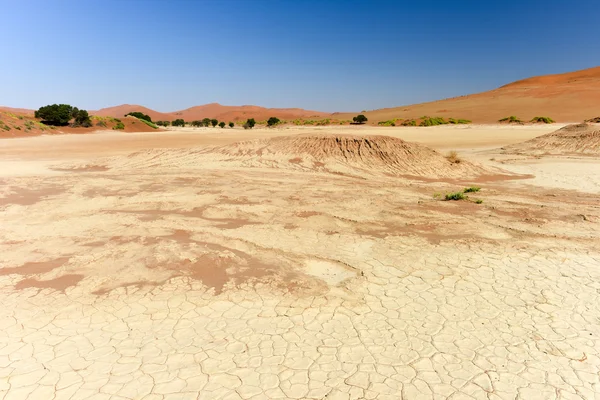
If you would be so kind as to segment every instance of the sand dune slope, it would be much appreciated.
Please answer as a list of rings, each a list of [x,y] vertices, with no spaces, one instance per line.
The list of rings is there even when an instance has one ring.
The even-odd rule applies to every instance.
[[[503,150],[508,153],[541,154],[545,154],[566,155],[570,154],[583,155],[600,155],[600,126],[595,124],[584,124],[577,124],[569,125],[551,133],[540,136],[524,142],[509,146],[504,147]]]

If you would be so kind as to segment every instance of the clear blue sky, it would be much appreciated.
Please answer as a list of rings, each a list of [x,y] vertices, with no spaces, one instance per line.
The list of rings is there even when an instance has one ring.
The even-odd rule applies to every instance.
[[[534,75],[564,72],[600,65],[600,0],[415,0],[411,1],[243,0],[117,0],[0,0],[2,15],[0,26],[0,105],[34,108],[50,103],[67,103],[83,108],[94,109],[126,103],[143,105],[162,111],[172,111],[210,102],[232,105],[252,104],[270,107],[297,107],[325,111],[356,111],[404,105],[488,90],[512,81]]]

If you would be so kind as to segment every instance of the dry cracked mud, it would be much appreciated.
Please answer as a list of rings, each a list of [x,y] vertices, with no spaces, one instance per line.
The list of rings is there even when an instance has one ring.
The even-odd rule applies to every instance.
[[[45,158],[38,147],[49,137],[1,144],[0,156],[6,166],[0,182],[0,399],[173,400],[182,399],[600,399],[600,203],[596,183],[577,190],[561,186],[561,174],[569,171],[547,165],[557,179],[535,180],[536,169],[509,163],[488,162],[490,154],[464,151],[465,167],[472,161],[474,176],[462,179],[437,158],[434,178],[418,179],[403,175],[401,169],[381,173],[378,162],[361,159],[359,165],[333,157],[284,150],[236,155],[211,140],[163,150],[146,150],[141,139],[111,152],[109,144],[97,152],[88,147],[99,137],[56,138],[81,152],[49,150]],[[467,201],[441,201],[433,193],[452,192],[474,185],[483,188]],[[171,132],[162,139],[176,141],[178,136]],[[258,131],[261,149],[267,133]],[[504,179],[484,177],[491,170]],[[381,129],[365,130],[363,134],[382,133]]]

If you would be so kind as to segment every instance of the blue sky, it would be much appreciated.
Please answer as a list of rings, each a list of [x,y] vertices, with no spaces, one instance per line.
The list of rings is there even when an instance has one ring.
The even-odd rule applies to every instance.
[[[0,105],[34,108],[51,103],[67,103],[83,108],[94,109],[126,103],[143,105],[165,112],[213,102],[229,105],[253,104],[269,107],[298,107],[323,111],[358,111],[416,103],[483,91],[529,76],[570,71],[600,65],[600,0],[506,0],[339,1],[313,0],[117,0],[0,0],[3,18],[0,27],[2,61],[0,65]]]

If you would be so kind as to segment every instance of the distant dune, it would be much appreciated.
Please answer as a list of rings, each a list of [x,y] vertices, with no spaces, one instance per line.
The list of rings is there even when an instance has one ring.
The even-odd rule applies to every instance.
[[[547,116],[558,122],[577,122],[600,116],[600,66],[588,69],[560,74],[532,77],[507,84],[499,88],[485,92],[425,103],[362,112],[368,117],[370,124],[393,119],[417,119],[422,116],[439,117],[471,120],[475,123],[496,123],[499,119],[513,115],[524,121],[528,121],[537,116]],[[359,111],[344,113],[328,113],[297,108],[266,108],[252,105],[228,106],[212,103],[172,112],[159,112],[140,105],[127,104],[90,111],[92,115],[120,118],[131,111],[139,111],[149,115],[155,121],[181,118],[187,121],[200,120],[204,118],[215,118],[221,121],[244,121],[249,118],[255,118],[258,122],[274,116],[283,120],[302,119],[320,119],[329,118],[341,120],[348,120],[357,115]],[[0,107],[0,110],[14,113],[32,115],[34,110]]]
[[[89,112],[92,114],[102,116],[121,117],[126,114],[133,111],[140,111],[150,116],[154,121],[163,120],[167,120],[171,121],[178,118],[182,118],[186,121],[200,120],[204,118],[215,118],[221,121],[234,121],[232,122],[244,121],[249,118],[254,118],[258,121],[267,119],[274,116],[281,119],[312,118],[326,118],[330,114],[315,111],[311,111],[297,108],[266,108],[252,105],[236,106],[226,106],[216,103],[213,103],[204,105],[192,107],[184,110],[167,113],[158,112],[139,105],[131,105],[127,104]]]
[[[372,121],[380,121],[398,118],[417,118],[425,115],[433,117],[460,118],[471,120],[475,123],[494,123],[505,117],[514,115],[527,122],[536,116],[548,116],[558,122],[578,122],[598,116],[600,112],[600,66],[588,69],[562,74],[541,76],[520,80],[490,91],[426,103],[370,111],[363,113]],[[355,113],[337,113],[335,118],[346,119],[352,117]]]

